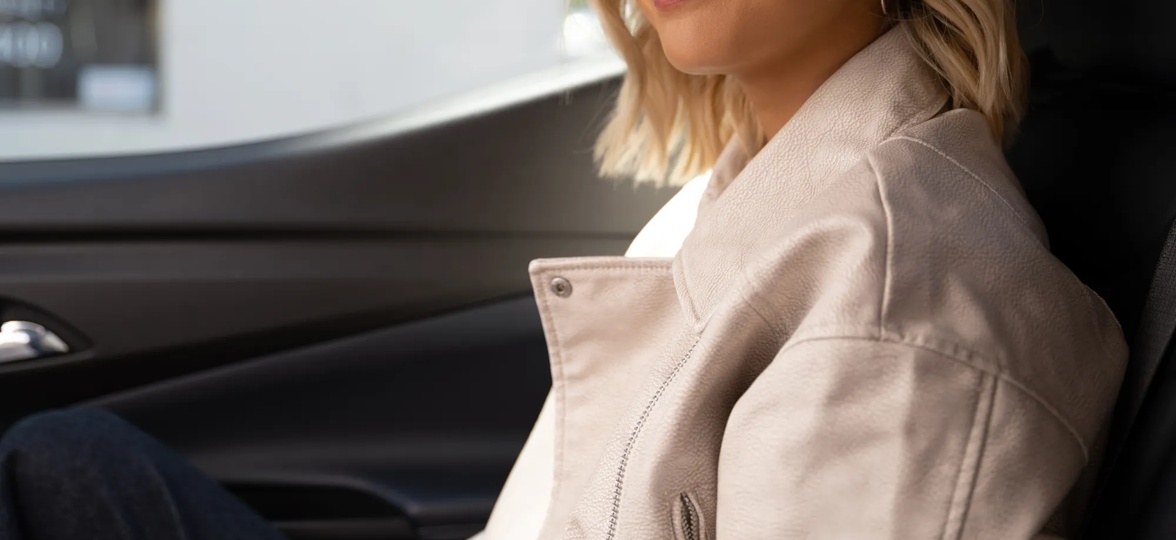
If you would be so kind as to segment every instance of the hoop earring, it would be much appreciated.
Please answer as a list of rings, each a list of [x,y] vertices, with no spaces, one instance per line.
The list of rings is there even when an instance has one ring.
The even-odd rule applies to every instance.
[[[881,6],[883,15],[888,15],[887,2],[887,0],[881,0]]]

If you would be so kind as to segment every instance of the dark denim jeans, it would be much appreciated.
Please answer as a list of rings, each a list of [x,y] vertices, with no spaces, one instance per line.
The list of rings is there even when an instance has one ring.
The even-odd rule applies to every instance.
[[[282,535],[240,501],[164,445],[110,413],[91,409],[77,409],[39,414],[19,422],[0,439],[0,540],[282,540]]]

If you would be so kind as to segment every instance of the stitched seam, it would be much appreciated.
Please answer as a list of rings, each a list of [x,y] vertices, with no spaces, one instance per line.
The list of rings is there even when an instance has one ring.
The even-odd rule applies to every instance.
[[[1069,432],[1082,452],[1084,462],[1089,463],[1089,451],[1075,427],[1061,415],[1059,411],[1038,394],[1028,387],[1004,373],[990,370],[975,364],[967,359],[923,344],[894,339],[885,334],[876,338],[863,336],[845,335],[820,336],[805,338],[786,345],[781,349],[780,354],[797,346],[813,342],[843,340],[880,342],[906,346],[927,351],[962,364],[980,372],[996,377],[1020,391],[1034,401],[1046,411]],[[966,348],[960,347],[964,351],[973,356],[981,358],[986,358]]]
[[[588,270],[593,271],[639,270],[648,272],[659,271],[663,271],[671,267],[671,260],[645,263],[623,264],[596,265],[588,264],[577,264],[542,266],[541,271],[545,273],[557,272],[580,271]]]
[[[765,315],[761,308],[752,297],[748,296],[746,287],[738,287],[737,289],[743,302],[751,311],[757,315],[774,334],[779,343],[783,343],[788,339],[788,334],[772,320]]]
[[[629,436],[622,454],[615,482],[607,539],[614,540],[617,531],[622,491],[629,457],[641,432],[653,409],[667,389],[690,359],[700,340],[696,339],[693,344],[648,402]]]
[[[961,163],[938,148],[925,141],[909,136],[904,135],[895,137],[893,140],[906,140],[923,146],[937,154],[970,176],[987,189],[1019,219],[1026,228],[1032,231],[1032,227],[1027,220],[1020,212],[1016,210],[1008,200],[997,191],[994,187]]]
[[[670,522],[670,528],[674,533],[674,538],[680,540],[683,535],[681,533],[681,520],[679,515],[681,511],[680,499],[671,499],[669,504],[670,508],[669,516]]]
[[[893,216],[889,205],[884,195],[881,176],[873,162],[873,154],[869,158],[869,162],[875,173],[876,186],[880,203],[885,217],[886,227],[886,251],[883,264],[883,288],[880,302],[878,320],[878,336],[883,335],[891,289],[894,239],[893,234]]]
[[[972,473],[968,492],[960,518],[958,531],[954,538],[958,540],[962,538],[971,505],[975,492],[980,469],[987,447],[988,437],[991,427],[997,392],[999,388],[999,381],[993,381],[989,393],[984,423],[980,437],[980,447],[977,451],[976,461]]]
[[[556,384],[560,384],[560,391],[555,392],[558,399],[556,403],[556,431],[558,435],[553,463],[553,480],[551,490],[551,501],[556,500],[559,484],[558,473],[564,470],[563,466],[564,450],[566,446],[565,436],[566,428],[565,424],[566,402],[566,382],[564,374],[563,358],[560,338],[556,327],[555,318],[551,316],[550,306],[547,294],[537,294],[541,301],[543,312],[551,323],[551,332],[555,347],[551,347],[553,365],[558,373],[553,373],[553,389]],[[550,507],[544,519],[545,523],[550,516],[551,508]]]
[[[676,282],[680,281],[680,285],[675,285],[681,287],[683,297],[685,301],[685,309],[688,319],[695,321],[694,327],[703,324],[699,313],[692,293],[691,293],[686,275],[685,261],[681,256],[677,260],[677,273],[681,273],[681,277],[673,276]]]
[[[951,496],[946,518],[940,536],[941,540],[947,537],[949,529],[952,525],[953,511],[959,495],[961,482],[963,482],[964,474],[964,469],[969,456],[969,448],[965,448],[963,455],[960,460],[956,478]],[[969,428],[969,435],[968,439],[969,447],[975,435],[977,419],[979,415],[979,410],[982,404],[982,396],[978,396],[974,408],[973,414]],[[981,382],[985,382],[986,378],[981,378]]]
[[[1097,295],[1088,288],[1084,288],[1084,297],[1089,308],[1088,312],[1092,314],[1089,318],[1096,340],[1099,344],[1100,349],[1105,357],[1110,358],[1114,357],[1104,337],[1103,332],[1100,331],[1097,319],[1092,315],[1099,312],[1092,297]],[[1119,332],[1122,333],[1122,328],[1116,317],[1112,316],[1111,318]],[[1099,296],[1099,300],[1103,303],[1101,307],[1109,312],[1109,310],[1104,301]]]

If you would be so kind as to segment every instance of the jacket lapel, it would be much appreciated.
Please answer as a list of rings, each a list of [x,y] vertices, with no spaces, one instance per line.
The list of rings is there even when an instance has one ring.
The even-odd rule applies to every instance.
[[[788,220],[788,216],[822,191],[832,180],[864,161],[867,153],[903,127],[924,122],[944,108],[948,98],[935,75],[925,65],[901,29],[895,27],[850,60],[827,81],[753,159],[747,160],[737,140],[729,145],[715,169],[715,174],[700,204],[698,221],[674,261],[674,276],[682,306],[694,324],[703,325],[720,297],[742,273],[748,254],[765,252],[764,245],[773,241],[773,231]]]

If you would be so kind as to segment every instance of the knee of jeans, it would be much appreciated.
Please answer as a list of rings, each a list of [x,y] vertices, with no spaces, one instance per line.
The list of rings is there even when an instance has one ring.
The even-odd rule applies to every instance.
[[[39,413],[25,418],[9,429],[0,440],[0,453],[6,455],[16,451],[45,465],[63,461],[74,462],[87,456],[100,455],[104,453],[125,451],[130,437],[135,437],[137,432],[127,423],[113,414],[101,409],[68,409]]]

